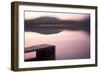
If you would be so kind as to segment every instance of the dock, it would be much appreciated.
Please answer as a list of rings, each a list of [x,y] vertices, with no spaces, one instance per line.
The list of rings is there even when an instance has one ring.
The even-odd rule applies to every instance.
[[[49,60],[55,60],[55,46],[53,45],[46,44],[43,44],[39,45],[28,47],[25,48],[24,53],[34,52],[35,50],[36,54],[36,58],[32,59],[24,60],[27,61],[36,61]]]

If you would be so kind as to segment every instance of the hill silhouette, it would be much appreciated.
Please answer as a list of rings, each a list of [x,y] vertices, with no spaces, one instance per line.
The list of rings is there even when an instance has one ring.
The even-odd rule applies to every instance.
[[[84,30],[88,32],[90,32],[90,18],[85,19],[81,21],[67,20],[61,20],[57,18],[53,17],[39,17],[39,18],[27,20],[25,20],[25,31],[37,32],[43,34],[49,34],[58,33],[62,31],[63,29],[74,30]]]
[[[50,24],[71,24],[75,23],[73,24],[77,23],[77,21],[67,20],[61,20],[57,18],[53,17],[41,17],[39,18],[27,20],[25,20],[25,24],[37,24],[35,25],[39,24],[37,25],[41,24],[39,25],[43,24],[47,24],[45,25]]]

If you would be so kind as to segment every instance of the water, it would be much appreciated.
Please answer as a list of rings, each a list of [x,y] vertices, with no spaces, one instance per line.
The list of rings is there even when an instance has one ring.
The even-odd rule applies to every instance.
[[[69,30],[65,29],[67,30],[62,30],[61,32],[52,34],[43,34],[36,32],[25,32],[25,47],[33,46],[43,44],[48,44],[55,45],[56,47],[56,60],[71,59],[83,59],[90,58],[90,37],[88,32],[81,30]]]

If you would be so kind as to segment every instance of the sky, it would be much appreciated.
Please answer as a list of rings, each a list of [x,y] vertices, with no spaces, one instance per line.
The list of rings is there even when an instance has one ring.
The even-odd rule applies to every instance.
[[[49,17],[53,17],[57,18],[61,20],[73,20],[78,21],[83,20],[89,17],[89,14],[85,14],[73,13],[60,13],[46,12],[36,12],[32,11],[34,12],[30,11],[25,11],[25,20],[34,19],[41,17],[48,16]]]

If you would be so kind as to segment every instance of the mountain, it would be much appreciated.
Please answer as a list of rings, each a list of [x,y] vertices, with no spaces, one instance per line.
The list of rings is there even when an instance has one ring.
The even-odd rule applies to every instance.
[[[38,32],[43,34],[47,34],[58,33],[65,29],[72,30],[84,30],[88,32],[90,32],[90,18],[85,19],[81,21],[66,20],[62,20],[52,17],[42,17],[38,18],[29,20],[25,20],[25,31]]]
[[[43,24],[47,24],[45,25],[50,24],[70,24],[68,23],[72,24],[74,23],[74,24],[78,22],[76,21],[69,20],[71,21],[67,20],[61,20],[54,17],[42,17],[38,18],[29,20],[25,20],[25,24],[37,24],[35,25],[39,24],[37,25],[41,24],[39,25]]]

